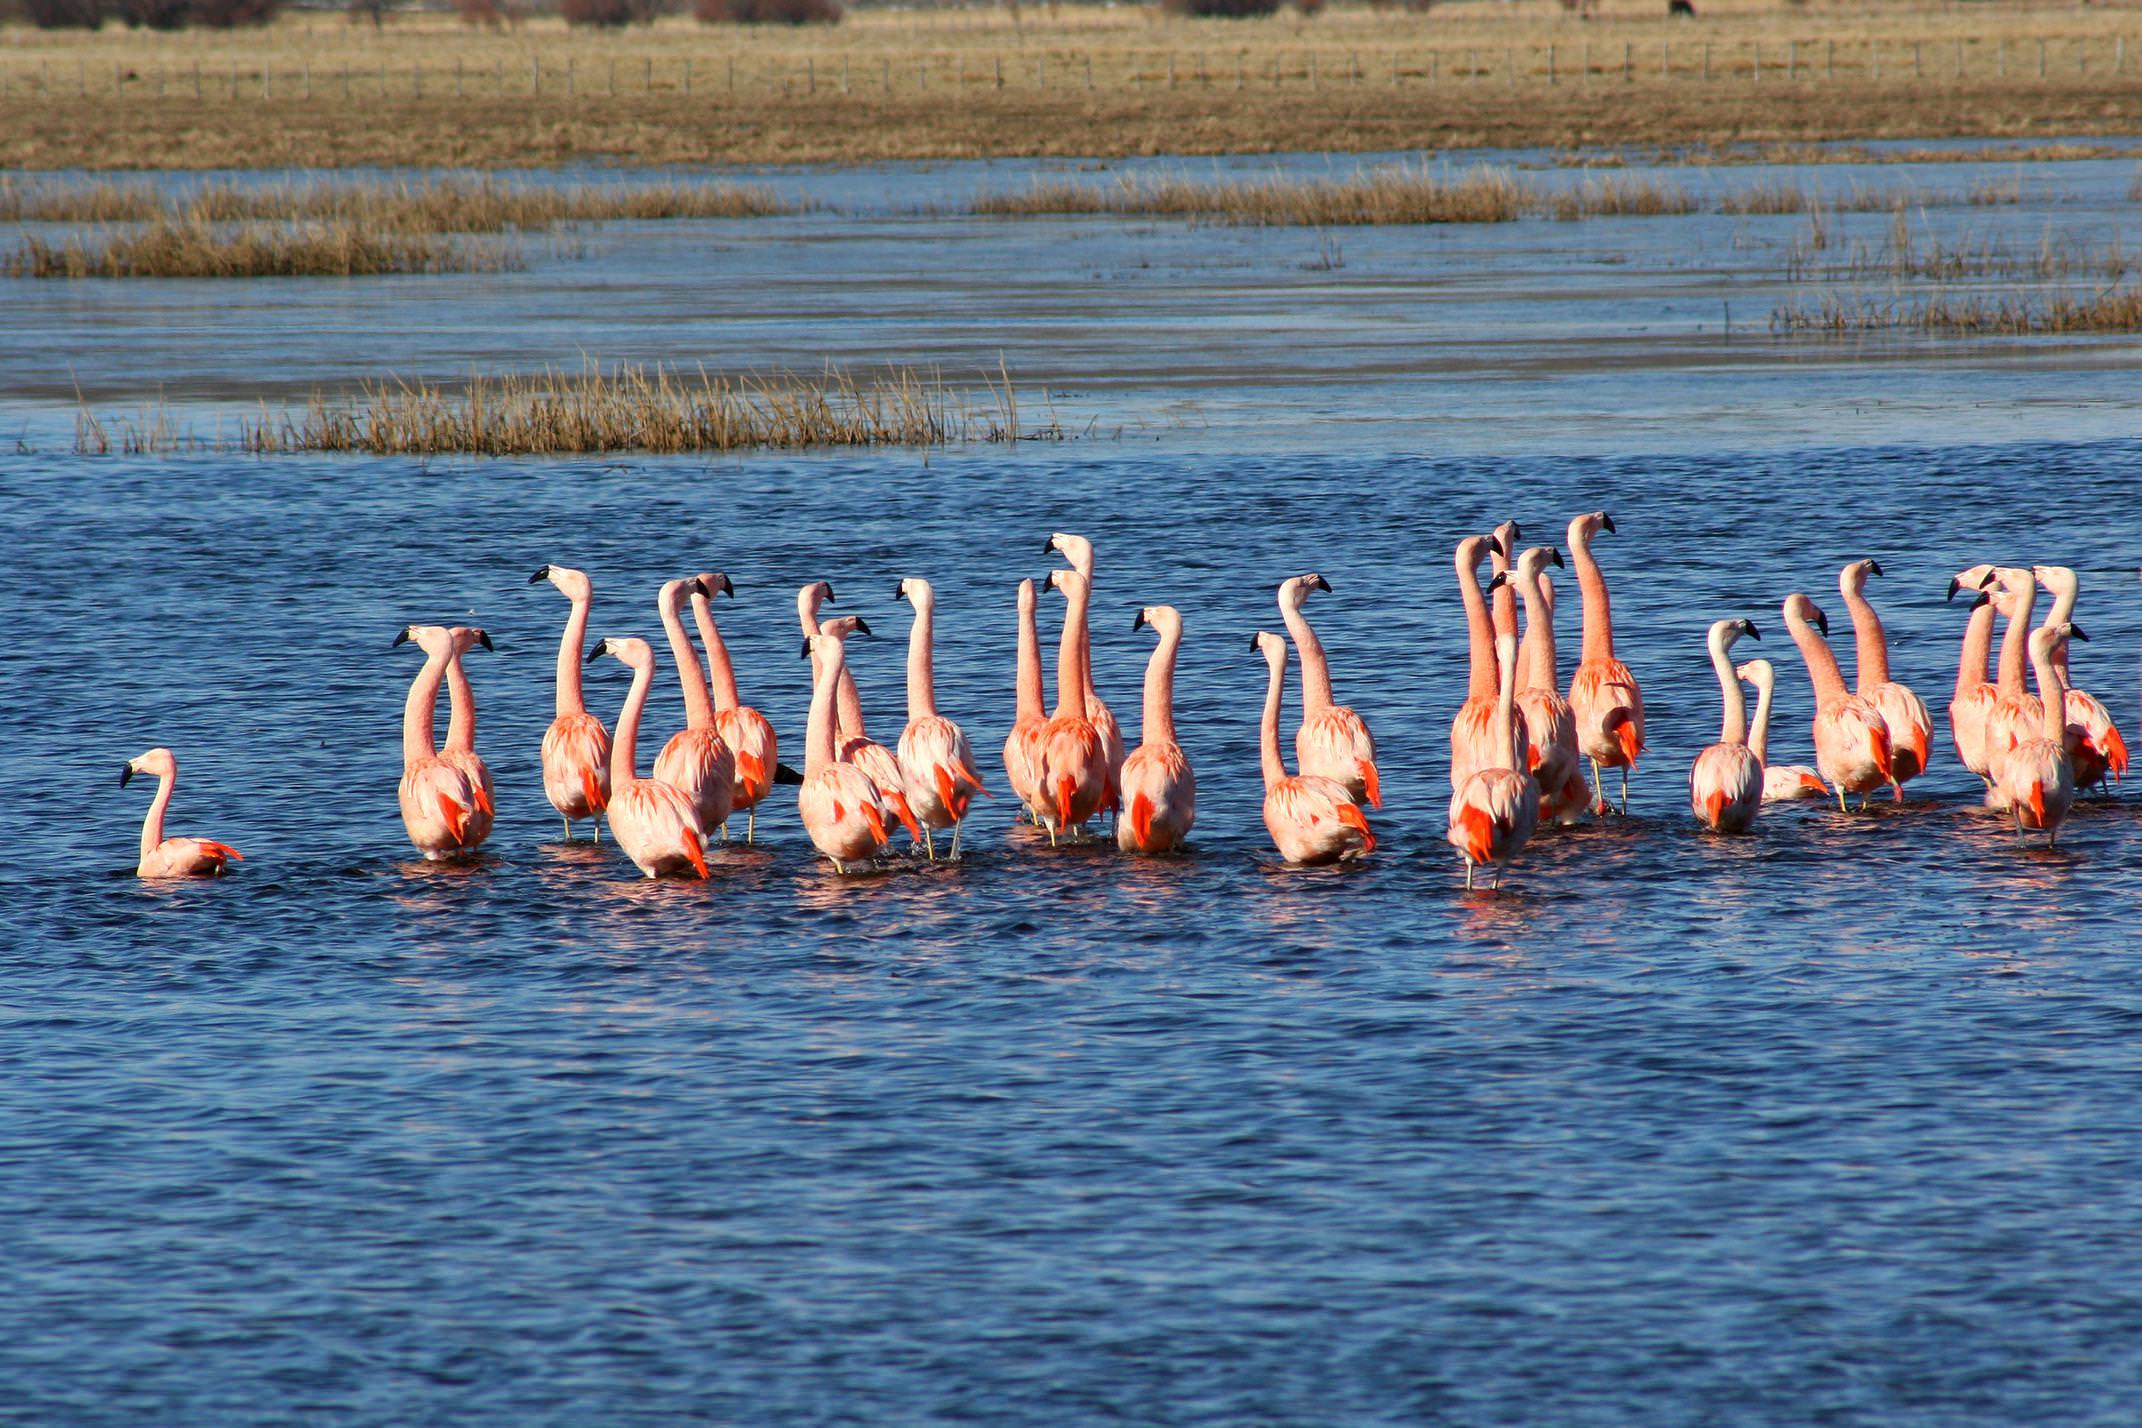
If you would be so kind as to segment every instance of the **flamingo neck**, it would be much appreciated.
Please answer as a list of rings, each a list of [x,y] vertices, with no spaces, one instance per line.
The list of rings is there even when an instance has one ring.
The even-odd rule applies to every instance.
[[[909,643],[907,673],[908,714],[910,721],[934,716],[936,712],[934,701],[933,660],[934,610],[930,603],[926,602],[917,606]]]
[[[1016,722],[1023,724],[1030,720],[1046,717],[1045,697],[1037,622],[1034,607],[1024,604],[1019,612],[1018,655],[1016,687]]]
[[[1570,541],[1571,561],[1579,588],[1582,607],[1582,660],[1588,662],[1614,659],[1610,603],[1607,585],[1590,549],[1589,537],[1573,534]]]
[[[1713,637],[1709,644],[1711,661],[1721,687],[1724,711],[1719,743],[1740,744],[1747,741],[1747,722],[1744,696],[1730,660],[1724,640]]]
[[[1752,725],[1748,737],[1748,747],[1759,764],[1767,764],[1767,742],[1774,687],[1774,681],[1764,681],[1757,684],[1757,705]]]
[[[2055,650],[2049,649],[2042,658],[2035,652],[2031,656],[2041,704],[2041,736],[2057,745],[2063,744],[2066,736],[2066,681]]]
[[[1502,574],[1505,578],[1504,583],[1496,588],[1492,596],[1493,633],[1498,637],[1506,635],[1516,639],[1519,635],[1518,610],[1518,594],[1511,580],[1511,563],[1506,553],[1490,551],[1490,574]]]
[[[636,738],[639,722],[652,684],[653,666],[651,661],[646,665],[634,667],[632,681],[613,734],[611,753],[611,781],[614,794],[636,779]]]
[[[1267,655],[1269,670],[1269,682],[1260,725],[1260,750],[1263,781],[1268,792],[1276,787],[1288,776],[1280,753],[1279,720],[1284,672],[1284,652]]]
[[[1096,697],[1092,678],[1089,617],[1094,574],[1094,558],[1089,545],[1081,558],[1071,561],[1073,568],[1081,578],[1085,593],[1084,600],[1077,603],[1080,641],[1079,658],[1079,686],[1081,699],[1087,703],[1093,702]],[[1083,707],[1078,712],[1083,718]]]
[[[813,777],[832,767],[836,759],[834,701],[839,678],[844,671],[844,662],[837,642],[834,651],[814,659],[815,678],[807,725],[806,748],[806,778]]]
[[[1799,650],[1810,675],[1818,708],[1848,694],[1838,661],[1829,645],[1807,621],[1796,612],[1788,611],[1785,617],[1790,634]]]
[[[1552,582],[1541,572],[1524,590],[1527,626],[1521,663],[1530,671],[1526,688],[1553,690],[1559,688],[1558,657],[1554,624],[1555,602]]]
[[[1142,742],[1151,744],[1176,742],[1172,714],[1172,695],[1174,675],[1181,635],[1179,627],[1171,625],[1161,628],[1158,645],[1149,660],[1144,682]]]
[[[161,846],[166,812],[175,790],[176,774],[175,770],[159,775],[159,786],[144,820],[139,851],[141,860],[145,861]]]
[[[1518,662],[1513,648],[1507,661],[1498,660],[1497,717],[1494,724],[1494,768],[1517,770],[1518,764],[1515,741],[1516,723],[1515,700]]]
[[[867,729],[856,683],[852,674],[843,661],[838,672],[837,685],[836,722],[839,737],[844,741],[850,739],[868,739]]]
[[[559,717],[586,713],[582,684],[582,662],[585,657],[584,646],[590,617],[592,600],[591,596],[574,598],[561,640],[557,661],[555,714]]]
[[[1299,652],[1301,664],[1303,715],[1305,719],[1333,706],[1334,700],[1324,647],[1309,625],[1299,606],[1282,602],[1281,609],[1284,623]]]
[[[1995,610],[1990,601],[1971,611],[1967,624],[1961,649],[1956,686],[1956,698],[1962,699],[1974,688],[1989,683],[1989,666]]]
[[[713,615],[711,599],[704,595],[692,595],[691,602],[694,619],[701,643],[705,646],[708,683],[714,707],[719,711],[728,711],[740,706],[740,697],[732,662]]]
[[[701,665],[694,647],[683,626],[679,599],[673,597],[658,601],[660,616],[677,669],[686,713],[687,728],[708,729],[712,723],[712,708]]]
[[[406,769],[425,759],[436,757],[435,718],[437,695],[445,674],[447,655],[429,655],[413,681],[405,706],[404,725],[404,765]]]
[[[2027,639],[2035,601],[2035,587],[2025,587],[2015,596],[2015,607],[2004,634],[1999,657],[1998,676],[1999,693],[2004,697],[2025,692],[2025,678],[2028,661]]]
[[[1090,585],[1083,579],[1073,582],[1066,593],[1068,602],[1059,648],[1056,717],[1085,717],[1089,680],[1087,674],[1087,626]]]
[[[1843,584],[1841,592],[1854,626],[1855,637],[1856,691],[1863,694],[1875,686],[1890,682],[1885,632],[1878,615],[1862,591]]]
[[[460,656],[457,652],[449,658],[446,669],[446,680],[449,697],[449,722],[445,746],[448,751],[473,752],[476,738],[476,713],[472,689]]]
[[[1468,701],[1495,698],[1497,687],[1496,659],[1493,643],[1493,633],[1485,599],[1478,580],[1476,560],[1461,555],[1457,562],[1457,573],[1466,619],[1469,643]]]

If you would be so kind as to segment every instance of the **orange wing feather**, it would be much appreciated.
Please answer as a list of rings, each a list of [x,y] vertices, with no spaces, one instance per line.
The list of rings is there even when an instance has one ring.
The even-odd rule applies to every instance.
[[[1376,839],[1368,824],[1365,816],[1358,806],[1350,803],[1341,803],[1335,808],[1334,815],[1341,824],[1354,828],[1362,834],[1364,841],[1364,852],[1374,852],[1376,845]]]
[[[1129,812],[1129,817],[1136,842],[1143,849],[1149,842],[1150,825],[1154,807],[1149,796],[1141,791],[1134,796]]]
[[[1463,852],[1470,862],[1478,864],[1489,862],[1492,849],[1493,821],[1488,811],[1468,802],[1460,808],[1457,819],[1463,840]]]
[[[1364,793],[1371,807],[1380,810],[1381,805],[1379,777],[1374,763],[1369,760],[1360,760],[1360,770],[1364,784]]]
[[[688,826],[681,830],[687,856],[696,870],[700,878],[705,879],[709,874],[700,837]]]

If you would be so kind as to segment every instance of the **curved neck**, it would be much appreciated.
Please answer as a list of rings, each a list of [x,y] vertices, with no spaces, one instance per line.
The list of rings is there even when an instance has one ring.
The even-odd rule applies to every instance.
[[[1056,717],[1084,717],[1088,690],[1086,637],[1090,586],[1082,579],[1072,583],[1066,592],[1068,604],[1059,646]]]
[[[592,603],[591,597],[574,597],[561,640],[557,661],[555,714],[561,717],[585,712],[582,684],[582,662],[586,653],[584,648]]]
[[[1518,594],[1510,579],[1511,565],[1507,553],[1490,550],[1490,573],[1505,575],[1505,582],[1495,590],[1492,596],[1492,618],[1494,634],[1498,637],[1507,635],[1515,639],[1519,634],[1518,613]]]
[[[1527,626],[1521,661],[1530,672],[1526,688],[1554,690],[1559,687],[1558,656],[1554,625],[1555,609],[1553,585],[1543,571],[1524,590]]]
[[[2054,596],[2050,611],[2042,623],[2044,627],[2057,627],[2071,620],[2078,598],[2080,588],[2076,585],[2070,584],[2054,591]],[[2061,648],[2056,644],[2056,659]]]
[[[1571,561],[1579,588],[1582,607],[1582,635],[1581,658],[1586,661],[1611,660],[1614,656],[1609,595],[1603,576],[1590,550],[1589,537],[1573,533],[1570,542]]]
[[[438,691],[445,674],[447,656],[429,655],[414,680],[405,704],[404,727],[404,758],[405,768],[419,761],[436,755],[435,728],[435,709]]]
[[[908,712],[910,720],[933,717],[935,713],[932,659],[934,611],[929,601],[918,605],[911,630],[908,654],[907,679]]]
[[[2014,597],[2015,607],[2004,635],[1999,658],[1998,678],[2000,693],[2005,696],[2024,692],[2028,655],[2027,641],[2035,599],[2035,587],[2025,586]]]
[[[1840,667],[1830,646],[1807,621],[1795,611],[1788,610],[1785,617],[1789,631],[1808,669],[1818,707],[1847,694]]]
[[[1757,685],[1757,705],[1751,729],[1748,736],[1748,747],[1759,764],[1767,764],[1767,737],[1774,690],[1774,682],[1762,682]]]
[[[834,718],[835,691],[845,664],[837,641],[830,652],[814,658],[815,679],[808,718],[806,741],[806,777],[812,777],[831,767],[836,760]]]
[[[1715,636],[1709,642],[1711,661],[1721,687],[1724,711],[1719,742],[1727,744],[1745,743],[1747,737],[1745,700],[1724,641]]]
[[[632,682],[613,734],[611,753],[611,780],[614,790],[620,790],[628,783],[636,779],[636,737],[639,721],[652,684],[653,668],[651,661],[648,665],[634,668]]]
[[[1172,714],[1172,692],[1174,673],[1181,636],[1180,628],[1172,625],[1161,629],[1158,644],[1149,660],[1144,683],[1142,741],[1146,743],[1175,743],[1175,735]]]
[[[1972,610],[1968,619],[1961,650],[1956,685],[1956,698],[1963,698],[1975,687],[1988,683],[1989,665],[1995,609],[1989,601]]]
[[[1469,659],[1468,700],[1494,698],[1497,691],[1497,674],[1492,630],[1486,602],[1478,580],[1476,562],[1461,554],[1456,565],[1469,638]]]
[[[851,671],[846,667],[843,659],[839,667],[836,685],[836,723],[839,736],[842,740],[868,737],[858,689]]]
[[[1046,717],[1045,697],[1037,621],[1034,608],[1028,604],[1019,610],[1018,655],[1016,693],[1016,721],[1023,724],[1029,720]]]
[[[1516,730],[1515,698],[1517,663],[1516,651],[1513,647],[1506,661],[1498,660],[1498,716],[1494,723],[1494,752],[1496,761],[1493,767],[1515,771],[1519,766],[1515,744]]]
[[[1301,666],[1303,714],[1305,718],[1331,707],[1334,702],[1325,651],[1298,606],[1282,602],[1281,611],[1285,625],[1298,650]]]
[[[2041,658],[2033,651],[2032,661],[2041,703],[2041,736],[2056,744],[2064,743],[2066,730],[2066,682],[2056,654],[2057,643]]]
[[[145,861],[161,845],[166,811],[175,790],[176,770],[159,775],[159,786],[146,815],[142,831],[139,850],[141,859]]]
[[[1080,625],[1079,671],[1080,693],[1082,700],[1090,702],[1096,697],[1092,678],[1089,617],[1094,573],[1094,560],[1090,545],[1085,548],[1081,557],[1071,561],[1072,567],[1081,578],[1084,589],[1084,598],[1078,605],[1078,621]],[[1085,711],[1082,707],[1078,712],[1082,717]]]
[[[708,684],[714,708],[721,711],[737,708],[741,701],[731,660],[712,613],[712,601],[708,596],[696,594],[690,597],[695,622],[701,643],[705,646]]]
[[[659,613],[677,669],[685,707],[687,728],[702,729],[712,726],[712,710],[702,668],[695,649],[683,626],[679,599],[658,600]]]
[[[1270,791],[1288,776],[1280,753],[1279,732],[1279,718],[1284,672],[1284,652],[1267,654],[1269,682],[1260,725],[1260,748],[1262,771],[1265,788]]]
[[[1874,686],[1890,682],[1885,633],[1876,612],[1862,591],[1844,583],[1840,589],[1852,621],[1855,633],[1856,691],[1863,693]]]
[[[449,658],[446,669],[450,714],[445,746],[449,751],[473,752],[476,734],[476,715],[471,684],[466,675],[461,656],[457,653]]]

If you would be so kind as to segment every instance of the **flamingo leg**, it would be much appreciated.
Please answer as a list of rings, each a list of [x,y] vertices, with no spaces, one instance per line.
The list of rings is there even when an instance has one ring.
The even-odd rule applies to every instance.
[[[1596,759],[1590,759],[1594,796],[1594,805],[1601,813],[1605,812],[1607,807],[1603,791],[1603,776],[1601,767]]]
[[[925,843],[926,857],[931,861],[935,861],[934,839],[932,829],[925,824],[923,831]]]
[[[1475,866],[1469,859],[1466,863],[1466,889],[1469,893],[1474,890],[1474,878]]]
[[[1501,865],[1497,863],[1493,876],[1491,890],[1499,894],[1500,880],[1501,874],[1503,870]]]
[[[755,807],[747,813],[747,831],[745,840],[747,844],[755,842],[755,820],[756,814]]]
[[[843,863],[838,859],[831,859],[837,874],[845,875],[847,869]]]
[[[1625,817],[1628,798],[1628,786],[1629,770],[1628,766],[1624,765],[1621,772],[1621,788],[1620,813]]]
[[[571,818],[564,818],[564,841],[569,843],[573,841],[573,830]]]
[[[721,842],[725,845],[729,843],[730,839],[729,822],[725,819],[721,825],[720,831],[721,837]]]
[[[1837,794],[1841,813],[1849,814],[1850,811],[1846,801],[1845,792],[1840,783],[1837,787]]]
[[[963,826],[963,820],[956,820],[953,826],[953,839],[950,857],[951,861],[958,861],[961,856],[960,852],[961,834]]]
[[[593,841],[598,844],[602,841],[602,815],[598,813],[593,816]]]
[[[1050,840],[1051,848],[1058,846],[1058,830],[1055,824],[1052,822],[1047,824]]]

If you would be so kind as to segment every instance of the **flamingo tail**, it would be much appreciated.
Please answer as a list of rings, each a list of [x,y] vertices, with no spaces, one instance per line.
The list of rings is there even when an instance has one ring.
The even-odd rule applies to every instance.
[[[708,867],[704,856],[702,841],[698,833],[688,826],[680,830],[686,854],[701,880],[709,877]]]
[[[580,776],[584,797],[591,814],[598,814],[606,811],[607,801],[593,767],[583,766],[580,771]]]
[[[1492,848],[1493,820],[1486,810],[1472,804],[1465,804],[1457,814],[1457,826],[1462,838],[1461,851],[1471,864],[1483,864],[1490,861]]]
[[[882,795],[892,808],[902,825],[914,841],[919,842],[923,840],[923,833],[906,797],[903,793],[894,792]]]
[[[2045,827],[2044,787],[2042,781],[2034,780],[2030,787],[2027,803],[2034,817],[2034,826],[2041,828]]]
[[[876,807],[865,803],[860,810],[872,831],[873,839],[881,846],[889,841],[889,837],[882,814]]]
[[[1154,810],[1153,802],[1146,793],[1140,792],[1133,796],[1128,815],[1136,843],[1142,849],[1149,847],[1151,821]]]
[[[1359,760],[1359,769],[1364,785],[1364,793],[1371,807],[1378,810],[1381,808],[1380,783],[1377,770],[1372,760]]]
[[[204,851],[219,858],[234,861],[243,861],[243,855],[237,850],[229,845],[218,842],[204,840],[202,844]]]
[[[455,840],[459,842],[465,838],[468,824],[471,816],[471,810],[463,806],[443,792],[438,794],[439,810]]]
[[[1714,789],[1706,795],[1704,803],[1706,822],[1714,829],[1718,827],[1728,800],[1723,790]]]
[[[1346,803],[1337,806],[1333,814],[1341,824],[1354,828],[1362,835],[1364,852],[1373,852],[1376,847],[1376,839],[1361,809],[1356,804]]]

